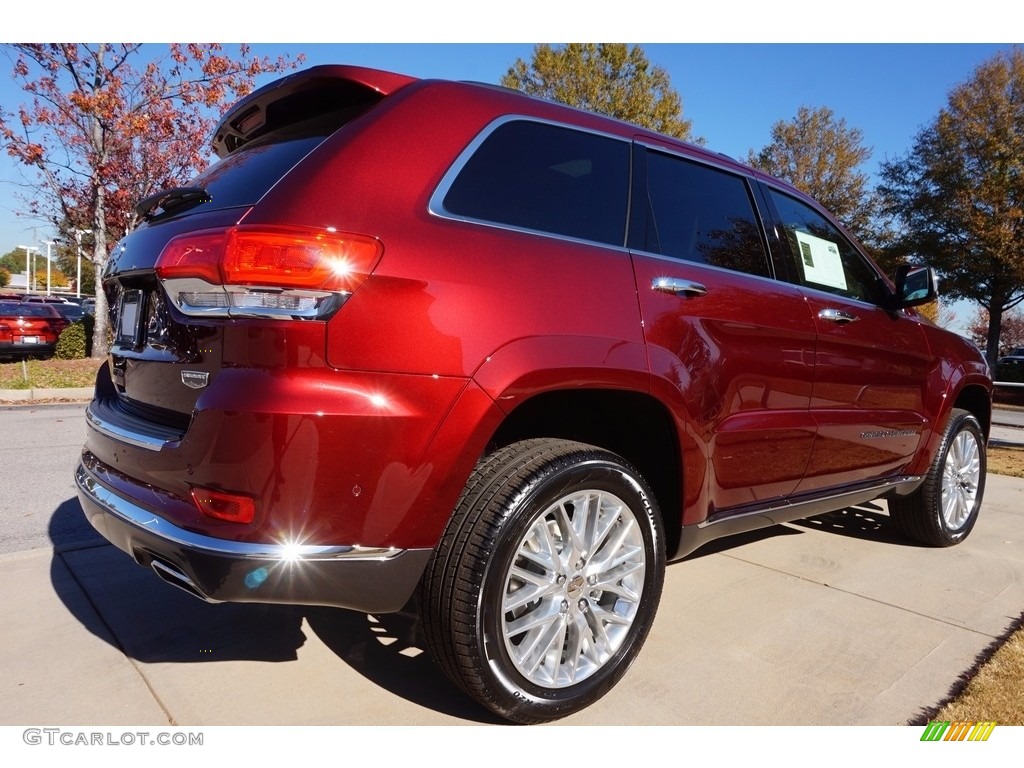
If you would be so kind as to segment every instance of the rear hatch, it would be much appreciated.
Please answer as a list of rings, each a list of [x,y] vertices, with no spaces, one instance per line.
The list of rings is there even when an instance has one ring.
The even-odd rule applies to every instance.
[[[268,355],[250,349],[250,338],[284,333],[288,327],[307,337],[339,308],[352,290],[345,277],[333,275],[329,259],[354,252],[368,270],[380,255],[376,242],[338,242],[338,236],[288,226],[247,228],[244,216],[304,158],[315,163],[315,150],[335,131],[368,112],[391,92],[413,81],[409,77],[351,67],[315,67],[277,81],[238,102],[219,124],[213,142],[220,160],[184,187],[166,190],[139,202],[137,211],[144,221],[113,249],[103,285],[110,304],[113,335],[109,366],[98,382],[92,417],[105,425],[107,435],[124,436],[126,442],[171,442],[182,439],[198,401],[224,366],[258,364]],[[233,352],[225,357],[225,338],[234,337]]]

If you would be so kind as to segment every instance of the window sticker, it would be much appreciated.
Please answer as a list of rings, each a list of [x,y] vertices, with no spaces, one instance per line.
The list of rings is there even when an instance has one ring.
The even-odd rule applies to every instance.
[[[844,270],[837,243],[817,237],[801,231],[794,232],[799,248],[800,262],[807,282],[823,285],[844,290],[848,288]]]

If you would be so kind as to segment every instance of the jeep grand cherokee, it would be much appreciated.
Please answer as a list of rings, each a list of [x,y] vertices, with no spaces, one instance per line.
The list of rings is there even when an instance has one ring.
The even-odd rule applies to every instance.
[[[138,203],[144,222],[115,247],[104,281],[116,336],[87,411],[88,435],[76,476],[85,514],[108,539],[166,581],[206,600],[325,605],[371,612],[396,611],[417,595],[427,644],[438,665],[470,696],[510,721],[539,722],[577,711],[610,690],[638,652],[655,617],[666,564],[712,539],[885,497],[895,526],[919,541],[943,547],[963,540],[976,522],[983,492],[992,385],[986,364],[973,345],[923,319],[912,307],[936,298],[931,270],[904,266],[891,283],[825,210],[791,187],[722,156],[624,123],[482,84],[426,80],[354,67],[325,65],[288,76],[251,94],[226,113],[213,140],[220,160],[186,187],[166,190]]]

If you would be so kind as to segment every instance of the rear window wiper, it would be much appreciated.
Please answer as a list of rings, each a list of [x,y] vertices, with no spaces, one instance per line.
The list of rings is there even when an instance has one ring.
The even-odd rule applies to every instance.
[[[158,209],[163,213],[169,212],[186,204],[199,204],[212,201],[212,197],[207,190],[201,187],[177,187],[158,192],[143,199],[136,204],[135,209],[138,216],[148,221],[156,216],[153,212]]]

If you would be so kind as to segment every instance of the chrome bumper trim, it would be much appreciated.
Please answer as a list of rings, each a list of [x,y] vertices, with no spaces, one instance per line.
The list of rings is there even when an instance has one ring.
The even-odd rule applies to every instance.
[[[106,436],[123,443],[155,452],[159,452],[173,441],[163,439],[152,436],[132,432],[107,422],[94,412],[92,402],[85,411],[86,421],[89,427]]]
[[[402,555],[406,550],[394,548],[377,548],[354,545],[308,545],[286,542],[274,544],[230,541],[191,532],[178,527],[135,504],[124,499],[99,483],[80,463],[75,472],[76,483],[81,493],[107,512],[123,522],[187,549],[235,559],[292,562],[332,560],[339,561],[386,561]]]

